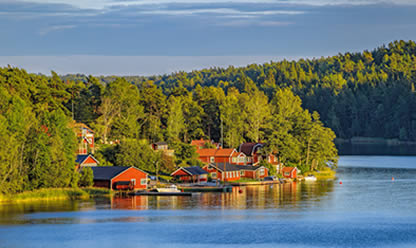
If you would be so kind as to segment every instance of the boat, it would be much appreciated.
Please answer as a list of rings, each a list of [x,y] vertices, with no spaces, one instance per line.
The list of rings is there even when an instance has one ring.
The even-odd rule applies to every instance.
[[[309,175],[304,177],[304,180],[307,181],[316,181],[317,179],[314,175],[310,174]]]
[[[176,192],[180,192],[182,191],[178,190],[177,186],[172,184],[172,185],[169,186],[164,188],[157,188],[151,191],[157,192],[161,192],[168,193],[166,192],[172,193]]]

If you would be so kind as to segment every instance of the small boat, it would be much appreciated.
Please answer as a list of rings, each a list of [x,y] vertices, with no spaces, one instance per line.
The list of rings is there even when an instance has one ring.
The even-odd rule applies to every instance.
[[[316,181],[317,179],[314,175],[310,174],[309,175],[304,177],[304,180],[307,181]]]
[[[158,192],[166,192],[167,194],[167,192],[171,193],[180,192],[182,191],[178,190],[177,186],[172,184],[173,185],[168,186],[170,187],[160,188],[156,188],[155,191]]]

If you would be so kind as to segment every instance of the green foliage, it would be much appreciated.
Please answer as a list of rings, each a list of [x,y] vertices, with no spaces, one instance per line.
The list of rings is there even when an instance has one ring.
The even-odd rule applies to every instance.
[[[63,103],[69,99],[66,91],[67,85],[62,82],[54,72],[51,78],[26,73],[22,70],[11,68],[0,68],[0,93],[2,104],[0,108],[0,140],[3,144],[0,153],[0,193],[12,193],[48,187],[67,187],[72,185],[74,171],[76,142],[75,134],[68,126],[70,120],[69,113]]]
[[[305,170],[319,170],[328,165],[337,165],[337,151],[332,141],[337,137],[348,139],[357,136],[392,138],[408,141],[416,141],[416,97],[414,84],[416,79],[416,42],[396,41],[371,51],[340,54],[336,56],[308,60],[271,62],[260,65],[255,64],[242,67],[215,68],[150,77],[96,77],[79,75],[69,75],[61,78],[54,72],[49,76],[30,74],[23,70],[9,67],[0,68],[0,141],[3,145],[0,151],[0,193],[18,192],[46,187],[66,187],[77,183],[73,172],[76,146],[75,134],[67,127],[72,117],[91,126],[95,132],[99,149],[96,155],[103,165],[130,165],[151,171],[169,171],[175,164],[198,165],[194,148],[188,145],[192,139],[204,138],[220,142],[222,126],[224,137],[224,146],[236,148],[243,142],[265,142],[272,151],[276,151],[284,164],[291,163]],[[168,141],[170,148],[175,149],[175,158],[167,158],[151,149],[149,144],[162,140]]]
[[[176,164],[180,166],[202,166],[202,162],[198,160],[198,155],[196,152],[196,148],[192,145],[180,142],[178,143],[172,144],[172,147],[175,151]]]
[[[94,179],[93,170],[89,167],[85,167],[81,169],[80,173],[80,177],[79,182],[78,181],[80,187],[88,187],[92,186],[94,182],[93,179]]]

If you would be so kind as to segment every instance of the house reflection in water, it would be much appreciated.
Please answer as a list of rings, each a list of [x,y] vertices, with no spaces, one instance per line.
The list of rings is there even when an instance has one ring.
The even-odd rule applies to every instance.
[[[334,184],[330,181],[326,182],[312,183],[295,183],[297,182],[282,184],[240,187],[233,187],[232,193],[205,193],[197,194],[191,197],[187,196],[142,196],[120,197],[113,197],[111,200],[111,208],[116,209],[135,209],[139,210],[156,209],[235,209],[262,209],[285,208],[297,209],[305,206],[304,201],[315,201],[333,191]]]

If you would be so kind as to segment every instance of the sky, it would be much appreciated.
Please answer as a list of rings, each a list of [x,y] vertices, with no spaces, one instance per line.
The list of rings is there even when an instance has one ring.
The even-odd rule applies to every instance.
[[[335,55],[339,53],[371,50],[395,40],[416,40],[416,0],[214,0],[0,0],[0,66],[10,65],[24,68],[30,72],[48,74],[53,70],[61,74],[78,73],[97,75],[149,75],[170,73],[178,71],[188,71],[216,66],[225,67],[229,65],[242,66],[253,63],[261,63],[286,59],[290,60]]]

